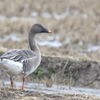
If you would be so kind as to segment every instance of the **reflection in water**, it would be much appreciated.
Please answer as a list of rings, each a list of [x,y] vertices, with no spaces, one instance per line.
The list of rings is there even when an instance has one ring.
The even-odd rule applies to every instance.
[[[52,85],[52,87],[46,87],[46,85],[45,84],[31,83],[26,83],[25,86],[25,90],[31,91],[42,92],[46,93],[47,94],[56,94],[60,93],[65,94],[65,93],[72,94],[72,93],[77,94],[92,94],[93,95],[100,96],[100,90],[99,89],[95,89],[81,88],[73,87],[69,88],[68,86]],[[16,88],[20,88],[22,83],[23,82],[16,82]],[[7,86],[11,84],[7,81],[4,81],[5,86]]]

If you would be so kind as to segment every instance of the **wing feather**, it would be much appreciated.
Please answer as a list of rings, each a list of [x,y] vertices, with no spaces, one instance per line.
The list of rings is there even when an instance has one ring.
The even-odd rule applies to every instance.
[[[36,69],[37,65],[36,63],[37,61],[36,57],[37,59],[37,55],[34,51],[22,49],[14,49],[12,50],[11,50],[4,54],[0,57],[1,60],[6,59],[12,60],[16,62],[19,62],[23,64],[23,73],[26,75],[30,74],[32,71],[33,68],[33,70]],[[34,63],[34,69],[33,67],[32,69],[33,65]]]
[[[1,56],[1,59],[7,59],[12,60],[16,62],[21,62],[25,60],[26,59],[36,57],[36,53],[34,51],[22,49],[15,49],[11,50]]]

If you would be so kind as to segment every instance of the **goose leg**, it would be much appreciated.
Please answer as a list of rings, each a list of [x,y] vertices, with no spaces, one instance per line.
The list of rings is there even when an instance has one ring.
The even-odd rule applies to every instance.
[[[14,82],[12,77],[10,76],[11,87],[14,88]]]
[[[22,78],[22,87],[18,90],[24,90],[24,85],[26,77],[25,74]]]

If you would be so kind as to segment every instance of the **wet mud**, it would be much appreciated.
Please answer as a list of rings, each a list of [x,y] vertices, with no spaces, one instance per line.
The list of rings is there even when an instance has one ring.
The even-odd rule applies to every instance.
[[[100,97],[93,96],[91,95],[87,95],[73,94],[47,94],[38,92],[28,91],[21,91],[5,87],[4,88],[0,88],[0,99],[3,100],[100,100]]]

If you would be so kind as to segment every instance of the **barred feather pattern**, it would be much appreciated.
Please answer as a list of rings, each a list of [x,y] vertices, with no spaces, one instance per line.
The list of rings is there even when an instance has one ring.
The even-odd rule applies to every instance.
[[[23,64],[23,73],[27,75],[26,76],[33,72],[38,66],[40,63],[41,59],[40,58],[39,63],[37,59],[39,59],[38,55],[33,51],[32,50],[20,49],[14,49],[12,50],[11,50],[4,54],[0,57],[1,61],[4,59],[13,60],[15,62],[19,62]]]

